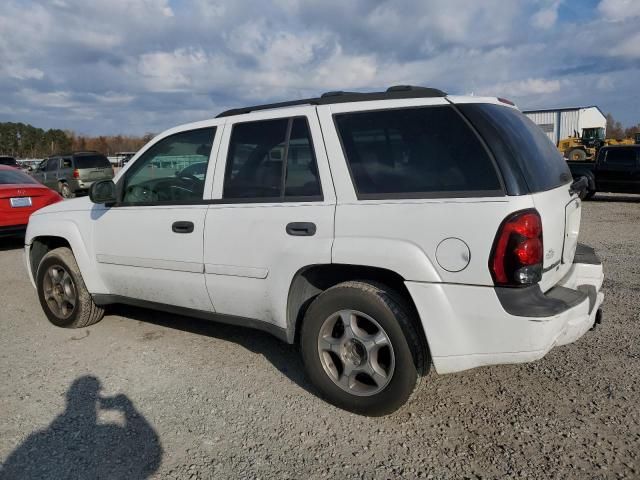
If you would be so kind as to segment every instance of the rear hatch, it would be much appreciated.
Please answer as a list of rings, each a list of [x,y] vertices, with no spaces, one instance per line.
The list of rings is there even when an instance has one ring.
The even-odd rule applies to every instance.
[[[78,178],[83,181],[88,182],[110,179],[114,177],[113,169],[110,162],[105,155],[93,154],[74,155],[74,168],[78,170]]]
[[[541,217],[543,229],[543,245],[544,251],[543,274],[540,286],[543,291],[547,291],[561,280],[571,267],[576,249],[580,225],[581,209],[581,202],[576,194],[569,193],[572,177],[566,162],[555,146],[538,126],[516,109],[505,105],[485,103],[459,105],[461,111],[476,127],[494,154],[507,184],[507,193],[511,195],[531,194],[534,205]]]

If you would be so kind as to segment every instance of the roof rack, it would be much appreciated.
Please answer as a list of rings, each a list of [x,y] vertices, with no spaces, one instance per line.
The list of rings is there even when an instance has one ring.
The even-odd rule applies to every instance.
[[[395,99],[443,97],[447,95],[445,92],[438,89],[425,87],[404,85],[390,86],[385,92],[375,92],[363,93],[357,92],[335,91],[325,92],[319,97],[246,107],[227,110],[217,115],[216,118],[220,118],[248,113],[256,111],[274,109],[302,105],[320,105],[366,101]]]

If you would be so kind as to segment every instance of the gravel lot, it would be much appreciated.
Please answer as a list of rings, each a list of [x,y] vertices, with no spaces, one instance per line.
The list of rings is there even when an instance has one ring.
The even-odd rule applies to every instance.
[[[24,271],[20,242],[0,240],[0,269],[3,287],[0,296],[0,461],[4,463],[0,478],[431,478],[640,478],[640,197],[600,196],[584,205],[581,240],[595,247],[606,265],[604,324],[574,344],[554,349],[546,358],[533,364],[489,367],[446,376],[429,375],[426,387],[399,413],[380,419],[363,418],[334,408],[317,397],[306,380],[296,350],[263,333],[126,307],[111,310],[103,322],[84,330],[61,330],[47,323]]]

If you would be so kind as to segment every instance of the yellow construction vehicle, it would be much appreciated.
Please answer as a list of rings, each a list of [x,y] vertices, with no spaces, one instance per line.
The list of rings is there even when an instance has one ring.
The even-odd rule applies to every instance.
[[[609,145],[620,145],[640,143],[640,134],[636,134],[635,139],[629,138],[618,139],[610,138],[605,138],[605,128],[583,128],[581,137],[574,131],[574,136],[558,141],[558,150],[569,160],[580,161],[593,161],[598,151],[602,146]]]

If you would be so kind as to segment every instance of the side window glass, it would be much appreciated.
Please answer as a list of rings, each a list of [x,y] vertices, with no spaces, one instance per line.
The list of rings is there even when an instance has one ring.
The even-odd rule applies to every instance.
[[[306,119],[301,117],[241,123],[234,125],[230,141],[224,183],[223,198],[271,199],[275,201],[296,197],[311,198],[321,196],[321,191],[311,137]]]
[[[636,154],[635,150],[627,148],[618,148],[610,148],[606,154],[606,159],[605,163],[609,165],[614,166],[625,168],[634,168],[636,165]]]
[[[47,161],[46,168],[47,171],[55,171],[58,169],[59,159],[55,158],[56,159],[50,159]]]
[[[317,196],[321,195],[321,190],[319,176],[310,133],[306,118],[298,118],[293,120],[287,154],[287,166],[285,188],[285,197],[300,197]]]
[[[62,168],[71,168],[72,166],[72,161],[70,157],[66,157],[62,159]]]
[[[210,155],[215,134],[215,126],[176,134],[163,139],[154,145],[141,156],[129,170],[124,180],[123,197],[122,202],[127,203],[143,204],[148,203],[170,203],[201,200],[203,196],[205,179]]]
[[[440,192],[450,192],[454,195],[460,192],[478,191],[499,192],[501,187],[496,171],[485,149],[461,117],[452,108],[437,106],[350,113],[336,115],[335,120],[356,190],[359,195],[388,195],[394,198],[406,198]]]

